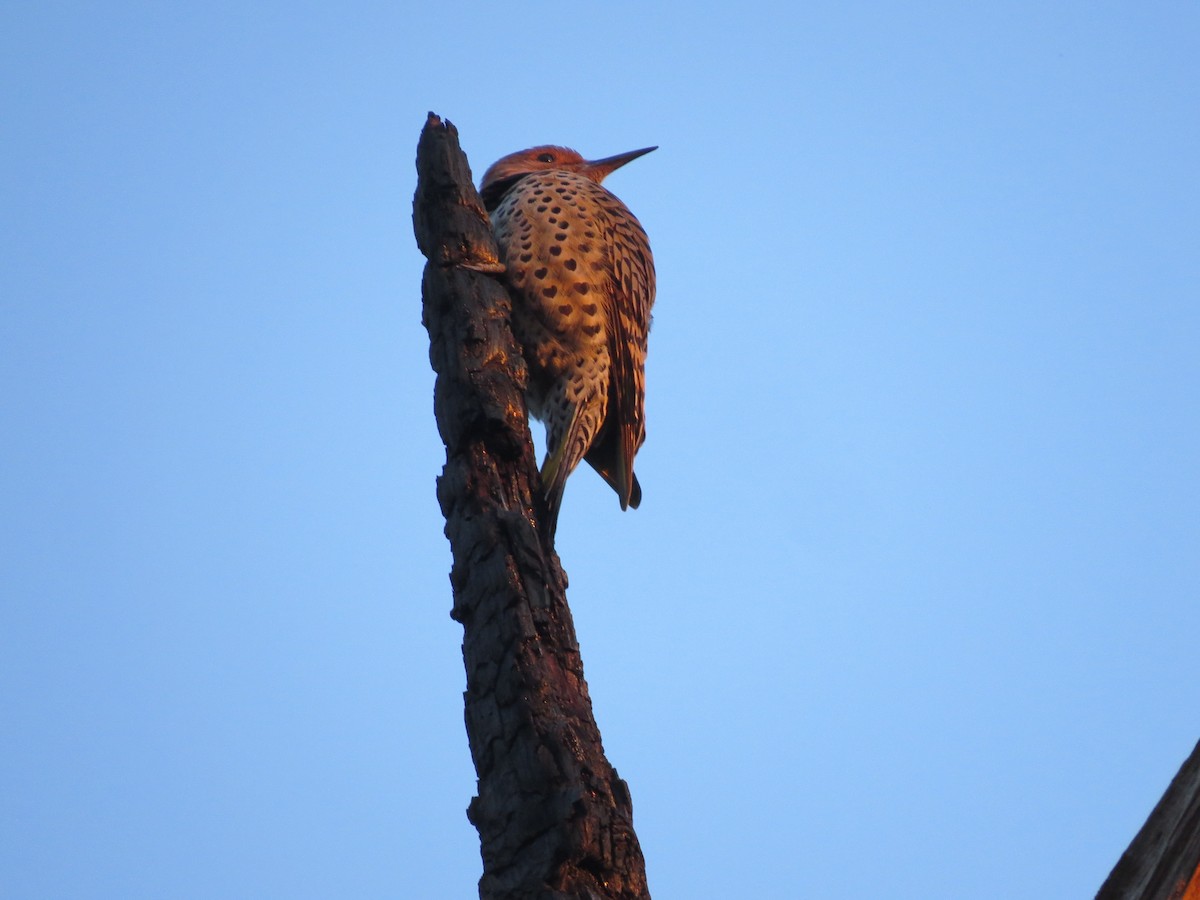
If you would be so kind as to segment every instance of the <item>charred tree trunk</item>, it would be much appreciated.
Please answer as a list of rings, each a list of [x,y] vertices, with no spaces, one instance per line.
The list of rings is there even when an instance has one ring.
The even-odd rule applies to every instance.
[[[1175,777],[1146,822],[1116,865],[1097,895],[1097,900],[1200,900],[1200,742]]]
[[[453,617],[464,626],[463,653],[466,670],[465,719],[479,787],[467,814],[480,833],[483,870],[478,889],[483,900],[525,900],[557,898],[648,898],[643,859],[633,828],[628,788],[605,758],[584,677],[571,615],[565,599],[566,578],[550,540],[538,524],[544,510],[523,395],[525,366],[508,324],[511,301],[497,275],[503,271],[484,208],[477,194],[454,127],[430,113],[417,150],[418,185],[414,202],[414,226],[418,245],[428,261],[423,278],[423,319],[431,338],[431,363],[437,375],[433,406],[448,458],[437,489],[452,550]]]

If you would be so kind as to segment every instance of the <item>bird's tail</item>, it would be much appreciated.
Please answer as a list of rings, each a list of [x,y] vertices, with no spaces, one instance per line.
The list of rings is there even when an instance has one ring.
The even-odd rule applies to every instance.
[[[582,460],[586,460],[618,495],[622,510],[639,507],[642,497],[642,491],[636,475],[632,472],[632,459],[627,461],[615,430],[604,428],[589,449],[589,430],[584,421],[586,417],[577,406],[571,420],[560,440],[547,455],[541,470],[542,489],[547,502],[548,520],[545,527],[550,537],[554,536],[567,479]]]
[[[627,498],[621,482],[616,473],[606,460],[599,456],[590,453],[584,458],[617,494],[623,510],[627,508],[638,508],[642,498],[642,491],[636,475],[630,470],[629,477],[629,490]]]
[[[541,469],[542,490],[546,500],[548,516],[544,526],[550,539],[554,537],[559,513],[567,479],[578,464],[583,455],[585,437],[582,432],[580,409],[576,406],[569,424],[562,434],[560,440],[549,451]]]
[[[636,508],[640,505],[642,494],[639,482],[633,472],[632,457],[626,457],[618,429],[613,427],[610,419],[584,458],[617,494],[623,511],[629,508]]]

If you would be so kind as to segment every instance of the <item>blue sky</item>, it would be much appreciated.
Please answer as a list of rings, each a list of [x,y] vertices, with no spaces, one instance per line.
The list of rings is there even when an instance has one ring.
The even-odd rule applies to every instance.
[[[582,470],[568,485],[558,538],[593,700],[610,759],[628,781],[655,897],[859,897],[870,884],[897,898],[1083,897],[1093,894],[1200,735],[1194,637],[1200,628],[1200,256],[1200,9],[1188,3],[730,5],[682,8],[618,2],[589,13],[560,5],[217,4],[6,4],[0,15],[0,305],[0,893],[7,897],[470,897],[480,872],[477,838],[463,813],[475,785],[462,722],[460,627],[449,619],[449,556],[433,486],[441,465],[410,215],[416,139],[429,109],[455,122],[477,178],[500,155],[538,143],[564,143],[594,157],[660,144],[608,182],[646,224],[657,257],[659,292],[648,369],[648,440],[638,459],[644,506],[624,515],[601,480]]]

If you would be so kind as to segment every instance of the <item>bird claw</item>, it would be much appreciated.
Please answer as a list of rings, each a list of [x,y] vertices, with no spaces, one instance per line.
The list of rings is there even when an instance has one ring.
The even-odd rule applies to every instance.
[[[497,275],[502,274],[506,271],[506,267],[502,262],[494,261],[473,261],[469,262],[459,262],[458,267],[485,274],[492,274]]]

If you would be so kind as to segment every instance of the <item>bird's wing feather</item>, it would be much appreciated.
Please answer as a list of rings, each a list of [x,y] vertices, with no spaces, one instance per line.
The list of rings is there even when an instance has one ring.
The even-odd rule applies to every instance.
[[[608,334],[611,365],[611,382],[605,442],[614,444],[615,457],[609,465],[607,460],[592,463],[617,491],[623,508],[640,500],[640,489],[633,474],[633,458],[645,439],[644,404],[644,366],[655,286],[655,273],[647,236],[637,219],[616,197],[609,193],[606,204],[618,214],[609,216],[606,238],[611,244],[612,273]]]

